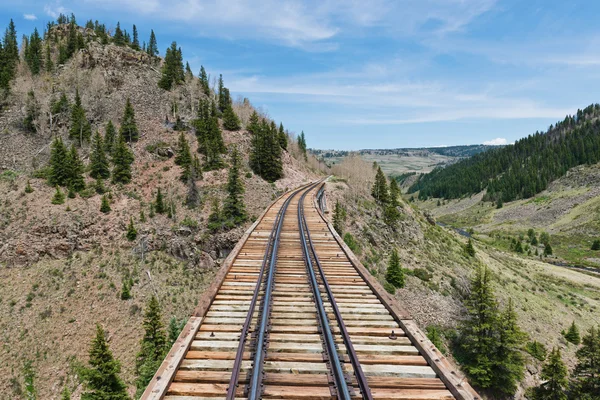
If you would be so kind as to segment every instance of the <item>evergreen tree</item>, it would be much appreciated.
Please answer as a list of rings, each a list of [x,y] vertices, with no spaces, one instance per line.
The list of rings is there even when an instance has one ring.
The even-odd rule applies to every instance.
[[[155,31],[151,30],[150,38],[148,43],[147,50],[146,48],[147,54],[151,57],[155,57],[159,55],[159,54],[156,37],[154,32]]]
[[[26,188],[25,186],[24,192],[28,194],[32,193],[34,191],[30,184],[30,182],[28,179],[27,183]]]
[[[193,74],[190,67],[189,62],[186,62],[185,71],[185,76],[191,79],[193,78]]]
[[[129,98],[127,98],[124,113],[121,122],[120,132],[123,136],[127,142],[137,142],[139,138],[139,133],[135,118],[135,112]]]
[[[543,366],[540,378],[544,380],[542,384],[534,389],[535,400],[567,400],[566,389],[568,385],[568,378],[567,380],[568,371],[566,366],[562,360],[560,349],[555,347],[550,354],[547,363]]]
[[[167,339],[162,321],[161,311],[158,301],[155,296],[151,296],[146,307],[143,324],[144,332],[145,332],[140,344],[140,350],[137,355],[136,364],[136,372],[137,376],[136,383],[137,392],[135,398],[139,398],[143,392],[162,362],[165,355],[168,350],[167,345]]]
[[[217,117],[215,116],[210,116],[208,123],[207,135],[205,139],[204,147],[206,148],[206,157],[205,170],[215,170],[223,167],[223,163],[220,155],[225,151],[225,148]]]
[[[591,247],[591,250],[598,251],[596,250],[600,250],[600,241],[599,239],[595,239]]]
[[[85,188],[85,183],[83,175],[84,170],[84,166],[78,154],[76,147],[72,145],[69,153],[66,160],[67,168],[69,172],[68,181],[67,179],[66,185],[69,189],[78,192]]]
[[[544,256],[548,256],[553,254],[553,250],[550,244],[551,243],[546,243],[544,247]]]
[[[515,245],[515,251],[518,253],[523,253],[524,251],[520,240],[517,240],[516,244]]]
[[[578,362],[572,375],[573,380],[572,387],[574,393],[577,399],[594,400],[598,399],[598,395],[600,392],[600,330],[592,326],[582,340],[582,346],[577,350],[576,354]]]
[[[194,162],[190,168],[190,173],[188,177],[187,187],[188,187],[186,199],[186,203],[188,207],[193,208],[197,206],[199,201],[199,192],[196,183],[197,175],[197,171],[198,171],[197,167]]]
[[[391,254],[386,273],[386,281],[393,285],[394,287],[399,288],[403,288],[405,284],[405,280],[404,273],[401,267],[397,251],[394,249]]]
[[[33,32],[28,41],[28,45],[25,52],[25,59],[33,75],[38,75],[42,68],[42,61],[43,57],[42,52],[42,40],[36,27]]]
[[[185,326],[186,322],[184,318],[181,322],[178,322],[176,317],[174,316],[169,320],[168,333],[168,347],[172,347],[175,342],[179,336]]]
[[[373,197],[379,202],[383,204],[388,203],[389,197],[387,186],[387,180],[380,167],[378,167],[376,175],[374,184],[371,192]]]
[[[139,41],[137,28],[135,24],[133,26],[133,36],[132,43],[131,45],[132,49],[139,51],[140,50],[140,46]]]
[[[166,211],[166,207],[165,202],[160,188],[159,186],[158,190],[154,204],[154,210],[158,213],[163,215]]]
[[[48,183],[53,186],[64,186],[67,184],[70,172],[68,168],[67,158],[68,152],[61,138],[57,137],[52,143],[51,148],[50,162],[49,163],[50,171],[48,177]]]
[[[4,37],[0,45],[0,89],[8,91],[10,86],[10,82],[15,76],[17,66],[19,62],[19,52],[17,42],[17,32],[13,20],[11,19],[8,27],[5,32]]]
[[[101,212],[106,214],[110,212],[111,210],[111,209],[108,198],[106,195],[103,195],[101,201],[101,205],[100,210]]]
[[[334,209],[333,218],[333,226],[338,235],[342,236],[346,219],[346,211],[344,207],[340,204],[337,199]]]
[[[493,376],[493,356],[497,345],[495,333],[499,318],[497,301],[496,302],[491,284],[491,275],[487,267],[479,266],[474,277],[471,282],[470,294],[466,300],[467,318],[460,329],[461,339],[461,349],[464,354],[462,363],[464,371],[469,375],[473,383],[483,388],[488,388],[492,386]]]
[[[124,46],[126,42],[125,39],[123,32],[120,27],[120,22],[117,22],[117,26],[116,26],[114,35],[113,36],[113,42],[118,46]]]
[[[192,158],[189,144],[183,132],[181,132],[179,137],[178,144],[177,154],[175,158],[175,164],[182,167],[182,173],[180,177],[181,181],[187,182],[190,175],[191,168],[192,162]]]
[[[508,395],[513,395],[517,390],[519,382],[524,378],[525,362],[522,352],[527,335],[519,328],[517,321],[517,316],[511,299],[510,298],[507,307],[501,314],[496,328],[498,332],[498,339],[495,351],[494,358],[492,386],[498,392]]]
[[[281,157],[281,149],[278,137],[278,131],[274,122],[269,123],[264,119],[257,123],[258,117],[257,113],[252,115],[248,128],[252,135],[250,159],[250,166],[254,173],[260,176],[268,182],[273,182],[283,177],[283,167]]]
[[[567,341],[573,344],[578,345],[581,343],[581,339],[579,330],[577,326],[574,321],[573,321],[567,332],[565,332],[564,336]]]
[[[307,146],[304,132],[302,131],[300,135],[297,140],[298,147],[301,153],[304,157],[305,161],[307,160]]]
[[[93,139],[92,150],[90,156],[90,177],[97,179],[107,179],[110,175],[109,163],[105,153],[105,146],[102,137],[97,130]]]
[[[204,93],[208,98],[210,95],[210,88],[207,74],[204,67],[202,65],[201,68],[199,78],[203,94]]]
[[[130,216],[130,222],[127,228],[126,238],[130,241],[134,241],[137,237],[137,231],[134,225],[132,216],[131,218]]]
[[[46,72],[51,73],[54,71],[54,64],[52,60],[51,51],[49,42],[47,42],[46,47],[45,56],[45,60],[44,65]]]
[[[390,204],[395,207],[401,206],[400,205],[399,199],[400,195],[400,188],[399,188],[397,180],[392,178],[390,184],[389,192],[390,196]]]
[[[278,134],[278,138],[280,146],[282,149],[287,150],[288,138],[288,137],[285,131],[282,123],[280,123]]]
[[[247,220],[247,216],[243,199],[244,187],[240,177],[241,159],[237,148],[234,148],[231,157],[231,166],[229,169],[227,188],[228,195],[224,203],[223,210],[223,217],[233,226],[239,225]]]
[[[133,154],[126,144],[124,136],[120,133],[114,147],[112,161],[114,165],[112,173],[112,183],[122,183],[126,184],[130,182],[132,174],[131,171],[131,166],[134,160]]]
[[[89,361],[90,367],[83,370],[81,375],[83,379],[86,390],[81,396],[81,400],[131,400],[127,393],[127,387],[119,376],[121,369],[120,363],[114,359],[107,342],[105,332],[101,326],[97,324],[96,335],[92,343],[89,353]]]
[[[473,245],[472,240],[473,239],[469,238],[465,248],[465,252],[471,257],[474,257],[475,255],[475,249]]]
[[[167,49],[161,73],[162,73],[161,79],[159,81],[158,86],[165,90],[171,90],[172,87],[181,83],[184,81],[184,77],[183,64],[181,50],[177,48],[176,42],[172,42],[171,46]]]
[[[230,101],[225,107],[223,114],[223,124],[224,128],[230,131],[236,131],[241,128],[239,119],[235,113],[232,106]]]
[[[114,146],[116,138],[116,131],[115,127],[112,122],[110,119],[106,126],[105,130],[104,141],[104,147],[105,153],[112,156],[114,150]]]
[[[71,126],[69,132],[69,137],[73,140],[77,140],[80,146],[82,145],[84,140],[88,140],[91,135],[91,126],[86,117],[84,108],[81,103],[81,100],[78,89],[76,89],[75,103],[72,107],[71,114]]]
[[[228,100],[224,85],[222,74],[219,75],[218,86],[218,98],[217,96],[218,104],[218,108],[220,112],[224,112],[225,109],[227,105]]]
[[[221,209],[219,199],[215,197],[212,199],[211,206],[211,211],[208,218],[208,227],[209,231],[214,232],[212,233],[219,231],[223,226],[223,221]]]
[[[58,205],[63,204],[64,204],[65,198],[65,196],[63,192],[61,191],[59,186],[57,184],[56,186],[56,190],[54,195],[52,199],[52,204]]]

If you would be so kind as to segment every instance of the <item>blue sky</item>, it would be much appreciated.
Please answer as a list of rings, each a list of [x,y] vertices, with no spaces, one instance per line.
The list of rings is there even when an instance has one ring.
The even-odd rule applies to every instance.
[[[0,29],[13,17],[20,34],[32,32],[34,26],[41,28],[59,12],[74,12],[82,25],[88,19],[98,19],[111,28],[120,20],[122,28],[137,24],[141,40],[147,40],[151,28],[156,32],[161,55],[173,39],[178,42],[195,74],[203,64],[212,75],[223,73],[225,82],[234,96],[245,96],[292,131],[305,130],[309,147],[345,149],[410,147],[509,142],[539,130],[589,104],[600,101],[600,24],[600,1],[516,0],[305,0],[138,0],[20,1],[4,0],[0,5]]]

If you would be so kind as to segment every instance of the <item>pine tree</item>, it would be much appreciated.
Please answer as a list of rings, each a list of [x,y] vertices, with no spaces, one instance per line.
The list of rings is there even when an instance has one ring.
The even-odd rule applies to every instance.
[[[28,179],[26,186],[24,190],[25,193],[29,194],[33,192],[34,191],[30,184],[30,182]]]
[[[105,146],[102,137],[97,130],[93,139],[92,150],[90,156],[90,177],[97,179],[107,179],[110,175],[109,163],[105,151]]]
[[[64,204],[65,198],[65,196],[63,192],[61,191],[59,186],[57,184],[56,186],[56,190],[54,195],[52,199],[52,204],[58,205],[63,204]]]
[[[387,186],[387,180],[380,167],[378,167],[376,175],[374,184],[371,192],[373,197],[379,202],[383,204],[388,203],[389,197]]]
[[[581,339],[579,330],[577,326],[574,321],[573,321],[567,332],[565,332],[564,336],[567,341],[573,344],[578,345],[581,343]]]
[[[186,199],[186,203],[188,207],[193,208],[197,206],[199,201],[199,192],[196,183],[197,175],[197,171],[195,163],[190,166],[190,173],[188,177],[187,187],[188,187]]]
[[[115,140],[117,137],[116,130],[114,125],[110,119],[106,126],[105,130],[104,141],[104,147],[105,153],[112,156],[114,149]]]
[[[78,192],[85,188],[85,183],[83,175],[84,170],[84,166],[79,156],[75,145],[72,145],[69,153],[66,160],[67,167],[69,174],[66,184],[67,187],[71,190]]]
[[[166,213],[166,208],[163,196],[160,188],[158,188],[158,190],[154,204],[154,209],[157,213],[162,214]]]
[[[566,390],[568,386],[568,378],[567,380],[568,371],[566,366],[562,360],[560,349],[555,347],[550,354],[547,363],[543,366],[540,378],[545,381],[534,389],[535,400],[567,400]]]
[[[591,247],[591,250],[598,251],[596,250],[600,250],[600,241],[599,239],[595,239]]]
[[[298,147],[306,162],[307,158],[307,146],[304,132],[302,131],[300,135],[297,140]]]
[[[168,329],[168,347],[172,347],[175,342],[179,336],[184,327],[186,322],[184,318],[181,322],[178,322],[176,317],[174,316],[170,319]]]
[[[137,237],[137,231],[134,225],[132,216],[131,218],[130,216],[130,222],[127,228],[126,238],[130,241],[134,241]]]
[[[405,280],[404,273],[400,265],[400,262],[397,251],[394,249],[391,254],[386,273],[386,281],[393,285],[394,287],[399,288],[403,288],[405,284]]]
[[[285,131],[282,123],[280,123],[278,134],[278,138],[280,146],[282,149],[287,150],[288,138],[288,137]]]
[[[498,307],[491,284],[491,275],[487,267],[479,266],[471,283],[470,293],[465,303],[468,317],[464,322],[460,330],[461,340],[460,348],[464,354],[463,368],[473,383],[483,388],[491,387],[493,379],[493,356],[497,344],[496,329],[499,318]]]
[[[208,78],[208,76],[204,67],[202,65],[201,67],[199,77],[200,82],[202,90],[202,91],[205,95],[205,96],[209,97],[211,93],[210,92],[210,88]]]
[[[137,142],[139,138],[139,133],[135,118],[135,112],[129,98],[127,99],[123,116],[121,120],[120,134],[124,137],[127,142]]]
[[[343,235],[344,226],[346,219],[346,211],[344,207],[340,203],[337,199],[334,209],[333,218],[333,227],[340,237]]]
[[[227,96],[225,90],[222,74],[219,75],[218,86],[218,95],[217,93],[218,107],[219,111],[224,112],[225,109],[227,105]]]
[[[171,46],[167,49],[161,73],[162,75],[158,83],[159,87],[165,90],[171,90],[172,87],[183,82],[184,78],[183,64],[181,50],[177,48],[176,42],[172,42]]]
[[[544,256],[548,256],[553,254],[553,250],[550,244],[551,243],[548,243],[544,245],[544,253],[543,251]]]
[[[390,196],[390,204],[395,207],[401,206],[400,205],[399,199],[400,195],[400,189],[398,185],[398,183],[396,179],[392,178],[390,184],[389,192]]]
[[[5,32],[3,40],[0,43],[0,89],[7,91],[9,90],[11,80],[15,77],[17,65],[19,62],[19,52],[17,42],[17,32],[12,18]]]
[[[219,199],[215,197],[212,199],[211,206],[211,211],[208,218],[208,227],[209,231],[214,232],[212,233],[219,231],[223,226],[223,219]]]
[[[120,27],[120,22],[117,22],[117,26],[116,26],[114,35],[113,36],[113,42],[118,46],[124,46],[126,41],[125,40],[123,32]]]
[[[133,154],[128,147],[122,134],[119,134],[116,142],[114,148],[112,160],[114,167],[112,173],[112,183],[121,183],[126,184],[130,182],[132,177],[131,166],[134,160]]]
[[[101,200],[101,204],[100,211],[105,214],[110,212],[111,210],[111,209],[108,198],[106,195],[103,195]]]
[[[225,107],[223,114],[223,127],[227,130],[232,131],[236,131],[241,128],[239,119],[235,113],[232,106],[230,101]]]
[[[573,392],[578,396],[573,398],[589,400],[587,399],[596,400],[600,390],[600,329],[592,326],[582,340],[582,346],[577,350],[576,354],[578,362],[572,375],[573,380],[572,384]]]
[[[45,60],[44,65],[46,72],[51,73],[54,71],[54,66],[51,55],[51,51],[49,42],[47,42],[45,54]]]
[[[148,43],[147,50],[146,48],[147,54],[151,57],[155,57],[159,55],[159,54],[156,37],[154,32],[155,31],[151,30],[150,38]]]
[[[397,207],[396,207],[391,204],[387,204],[384,208],[383,215],[384,222],[389,226],[391,227],[395,227],[396,223],[397,223],[401,216],[400,212],[399,212]]]
[[[120,363],[114,359],[107,342],[105,332],[101,326],[97,325],[95,338],[93,339],[89,354],[89,361],[90,367],[83,369],[81,374],[85,385],[86,390],[81,397],[82,400],[131,400],[127,393],[127,387],[119,376],[121,369]]]
[[[177,154],[175,158],[175,164],[182,167],[182,173],[180,179],[185,182],[187,181],[190,175],[191,166],[192,162],[192,158],[189,144],[183,132],[181,132],[179,137],[178,144]]]
[[[42,68],[42,40],[36,27],[33,32],[28,41],[28,45],[25,52],[25,60],[29,67],[32,74],[35,75],[39,74]]]
[[[193,79],[193,73],[189,64],[190,63],[186,61],[185,72],[185,76],[190,79]]]
[[[53,142],[51,146],[51,152],[49,165],[50,169],[48,177],[48,183],[53,186],[66,186],[70,172],[68,168],[67,158],[68,152],[61,138],[57,137]]]
[[[140,50],[140,46],[139,41],[137,28],[135,24],[133,26],[133,36],[132,43],[131,45],[132,49],[139,51]]]
[[[238,225],[246,221],[248,217],[247,216],[243,199],[244,187],[240,177],[241,159],[237,148],[234,148],[231,157],[231,166],[229,169],[227,188],[228,195],[223,206],[223,217],[233,226]]]
[[[137,355],[136,362],[136,375],[137,373],[136,386],[137,390],[135,398],[139,398],[152,378],[154,374],[158,369],[167,351],[167,339],[162,321],[161,311],[158,301],[155,296],[151,296],[146,307],[143,324],[144,332],[145,332],[140,344],[140,350]]]
[[[469,238],[467,243],[465,249],[466,254],[470,256],[470,257],[474,257],[475,255],[475,249],[473,245],[472,240],[473,239]]]
[[[497,391],[509,395],[513,395],[517,390],[519,382],[524,378],[525,362],[522,352],[527,335],[519,328],[517,321],[517,316],[511,299],[510,298],[507,307],[501,314],[496,328],[498,332],[498,339],[495,351],[494,358],[492,386]]]
[[[71,116],[71,126],[69,132],[69,137],[73,140],[77,140],[80,146],[82,145],[84,140],[88,140],[91,135],[91,127],[89,122],[86,117],[84,108],[82,107],[81,100],[78,89],[76,89],[75,103],[72,107]]]

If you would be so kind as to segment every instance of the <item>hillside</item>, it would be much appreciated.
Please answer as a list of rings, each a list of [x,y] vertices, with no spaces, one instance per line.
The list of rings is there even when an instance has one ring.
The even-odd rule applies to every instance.
[[[600,122],[598,118],[600,111],[600,104],[593,104],[555,124],[550,126],[545,133],[538,132],[503,148],[481,153],[445,168],[438,168],[428,174],[423,176],[409,188],[408,193],[419,192],[419,198],[424,199],[430,197],[454,199],[486,190],[486,199],[503,202],[524,198],[529,198],[547,188],[552,181],[564,175],[570,168],[585,164],[593,164],[600,161]]]
[[[599,323],[598,308],[600,304],[600,276],[586,274],[550,264],[536,257],[525,257],[506,248],[489,243],[476,227],[475,255],[472,259],[465,252],[466,238],[453,230],[435,225],[435,218],[445,221],[461,215],[458,208],[463,208],[471,215],[479,216],[489,205],[480,205],[481,196],[455,201],[449,201],[438,207],[436,201],[414,202],[405,201],[401,203],[399,220],[395,226],[386,224],[384,211],[371,195],[370,189],[374,181],[374,172],[368,163],[357,157],[350,157],[333,168],[334,178],[327,183],[327,200],[332,220],[334,206],[337,201],[344,206],[347,216],[343,227],[346,241],[352,243],[356,254],[377,279],[384,283],[386,270],[391,252],[396,249],[406,274],[406,287],[396,290],[396,296],[407,308],[423,329],[436,327],[442,333],[443,341],[449,348],[466,313],[463,301],[469,292],[469,282],[477,267],[485,265],[492,271],[494,290],[501,304],[505,305],[512,301],[517,312],[519,325],[527,334],[527,342],[537,340],[549,349],[557,345],[570,369],[575,365],[577,347],[567,343],[561,333],[574,320],[582,332]],[[523,399],[525,388],[538,384],[540,380],[541,362],[526,354],[526,373],[515,396],[507,398]],[[539,235],[545,222],[541,220],[536,229]],[[458,223],[457,226],[468,227],[472,225]],[[554,233],[551,238],[554,246]]]
[[[239,130],[226,130],[223,118],[217,120],[225,147],[219,166],[208,168],[209,157],[196,151],[200,144],[194,126],[202,101],[217,102],[224,91],[212,86],[206,95],[202,80],[188,72],[170,91],[158,87],[167,61],[126,43],[116,44],[114,38],[92,23],[72,30],[65,18],[43,35],[42,49],[48,48],[53,67],[34,74],[22,51],[8,90],[2,93],[0,113],[0,322],[1,329],[0,372],[6,377],[0,385],[0,398],[21,398],[24,394],[23,365],[30,360],[36,373],[35,384],[40,399],[58,399],[66,384],[77,400],[82,390],[76,367],[85,362],[96,324],[102,324],[108,332],[110,347],[122,364],[122,376],[133,395],[134,367],[142,331],[142,312],[151,294],[158,296],[166,326],[171,317],[186,321],[220,263],[254,219],[280,192],[321,175],[311,157],[306,161],[292,134],[288,133],[287,149],[280,149],[283,177],[271,184],[252,172],[249,159],[256,136],[247,130],[254,107],[247,98],[232,102],[233,109],[242,124]],[[89,176],[92,140],[85,140],[76,148],[84,165],[84,188],[62,204],[51,204],[56,189],[46,183],[53,140],[59,136],[67,146],[81,142],[69,137],[77,93],[91,130],[105,136],[109,120],[120,130],[127,100],[131,100],[140,139],[127,145],[134,158],[130,183],[115,183],[106,178],[100,191],[97,181]],[[242,155],[241,178],[245,191],[243,199],[249,219],[231,228],[209,229],[208,222],[215,201],[224,202],[232,149],[236,147]],[[176,164],[181,132],[202,164],[203,174],[195,182],[200,197],[196,206],[188,206],[189,183],[179,180],[184,169]],[[153,215],[153,205],[160,188],[170,212]],[[81,38],[71,57],[61,61],[72,34]],[[125,235],[130,220],[135,224],[137,238],[131,242]],[[54,107],[64,93],[69,105],[66,111]],[[103,197],[108,198],[111,210],[107,214],[100,211]],[[130,286],[131,298],[122,300],[125,286]],[[25,123],[33,108],[34,118]]]
[[[446,166],[452,164],[463,158],[468,157],[494,148],[498,146],[478,145],[467,145],[463,146],[452,146],[421,148],[372,149],[365,149],[354,152],[337,150],[324,150],[310,149],[311,153],[320,158],[324,159],[326,163],[331,164],[339,163],[346,157],[354,153],[359,154],[364,159],[369,162],[374,162],[378,163],[386,174],[392,176],[399,176],[409,172],[426,173],[432,171],[435,167]]]

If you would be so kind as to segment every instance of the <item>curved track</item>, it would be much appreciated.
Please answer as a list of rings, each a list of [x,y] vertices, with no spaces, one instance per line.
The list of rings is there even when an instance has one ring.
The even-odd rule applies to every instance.
[[[250,229],[225,262],[215,284],[201,300],[199,307],[143,395],[141,399],[191,400],[248,398],[263,399],[478,399],[477,395],[424,336],[392,297],[370,276],[325,220],[321,208],[325,205],[323,183],[317,181],[286,194],[276,201]]]

